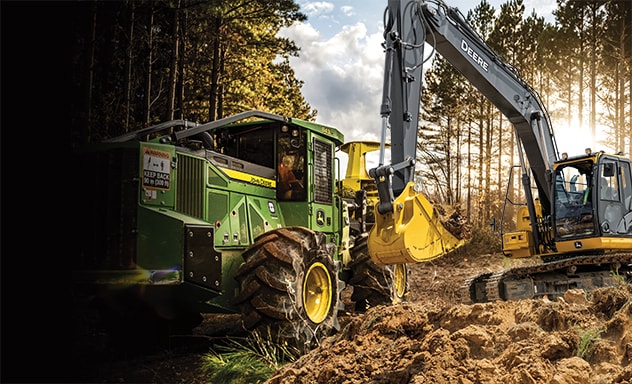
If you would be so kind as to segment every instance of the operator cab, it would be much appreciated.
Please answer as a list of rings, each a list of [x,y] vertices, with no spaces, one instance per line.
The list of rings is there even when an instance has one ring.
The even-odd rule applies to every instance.
[[[306,150],[307,133],[300,126],[272,121],[260,121],[238,125],[232,125],[215,130],[209,134],[213,152],[221,155],[209,156],[211,161],[222,167],[237,171],[268,178],[276,178],[277,200],[282,201],[306,201],[307,196],[305,185],[307,175]]]
[[[632,185],[629,160],[613,156],[607,156],[600,153],[592,155],[589,151],[587,155],[559,162],[555,170],[555,182],[553,191],[554,207],[553,217],[556,239],[564,240],[600,236],[632,236]]]

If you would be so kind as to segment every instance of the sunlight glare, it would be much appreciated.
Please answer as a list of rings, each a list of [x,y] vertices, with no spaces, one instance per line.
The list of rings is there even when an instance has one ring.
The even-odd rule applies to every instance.
[[[558,148],[560,154],[566,152],[571,157],[584,154],[585,148],[590,148],[594,151],[599,150],[595,137],[592,134],[589,127],[580,124],[577,116],[574,116],[570,124],[566,123],[557,124],[553,122],[555,138]]]

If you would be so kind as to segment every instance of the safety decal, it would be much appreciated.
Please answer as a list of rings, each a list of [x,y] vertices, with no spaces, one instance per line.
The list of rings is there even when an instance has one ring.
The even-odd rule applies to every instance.
[[[143,150],[143,188],[166,190],[170,189],[170,152],[159,150],[152,148],[145,147]]]

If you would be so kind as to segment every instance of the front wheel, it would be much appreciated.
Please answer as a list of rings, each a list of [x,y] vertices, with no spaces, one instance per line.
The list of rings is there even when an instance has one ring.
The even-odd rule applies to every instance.
[[[288,227],[267,232],[256,239],[253,245],[246,250],[243,255],[245,261],[236,274],[236,278],[240,285],[240,293],[235,300],[241,309],[243,325],[247,330],[265,332],[271,330],[282,339],[292,342],[303,352],[319,344],[321,338],[332,334],[340,329],[337,314],[344,307],[339,295],[345,285],[338,278],[339,264],[333,260],[335,245],[326,242],[325,234],[318,233],[303,227]]]
[[[350,299],[355,302],[355,310],[359,312],[365,312],[368,308],[380,305],[391,305],[404,301],[409,292],[408,270],[405,264],[398,264],[386,266],[379,265],[373,262],[368,252],[367,237],[365,236],[356,240],[356,244],[351,251],[352,255],[352,260],[349,266],[352,273],[349,282],[353,287],[353,292]]]

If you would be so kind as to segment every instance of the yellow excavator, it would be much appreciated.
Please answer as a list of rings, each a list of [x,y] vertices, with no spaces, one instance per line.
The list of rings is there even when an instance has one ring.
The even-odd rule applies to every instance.
[[[539,257],[542,263],[527,267],[517,267],[474,276],[464,284],[464,302],[478,302],[559,296],[571,288],[591,289],[630,281],[632,274],[632,184],[630,160],[621,153],[609,154],[587,150],[580,156],[559,155],[549,116],[537,92],[522,79],[514,68],[493,51],[471,27],[457,8],[448,6],[441,1],[389,0],[384,19],[385,72],[381,110],[382,124],[379,165],[368,172],[376,185],[377,201],[374,205],[375,223],[369,234],[368,249],[373,262],[383,265],[429,261],[465,245],[467,238],[453,234],[439,217],[437,210],[414,186],[423,62],[435,52],[443,57],[500,110],[514,126],[518,144],[521,179],[527,202],[518,209],[516,230],[502,234],[503,254],[509,258]],[[391,130],[391,164],[384,164],[387,129]],[[427,57],[424,52],[426,45],[435,49]]]

